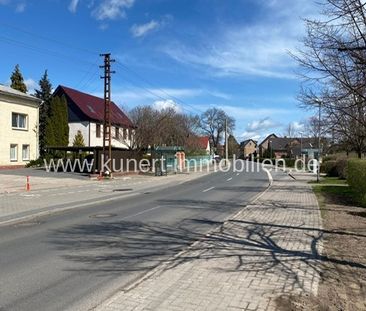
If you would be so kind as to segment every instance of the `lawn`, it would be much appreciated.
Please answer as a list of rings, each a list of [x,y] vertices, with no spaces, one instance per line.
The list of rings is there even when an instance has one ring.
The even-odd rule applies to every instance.
[[[351,206],[356,205],[366,207],[366,205],[361,203],[358,199],[356,194],[348,185],[346,180],[340,179],[336,177],[325,177],[321,179],[320,183],[318,183],[311,181],[312,186],[313,190],[317,197],[320,207],[323,208],[327,204],[342,204]]]
[[[320,181],[321,182],[317,183],[317,181],[311,181],[308,183],[313,184],[317,184],[341,185],[347,185],[347,180],[338,178],[339,177],[321,177]]]

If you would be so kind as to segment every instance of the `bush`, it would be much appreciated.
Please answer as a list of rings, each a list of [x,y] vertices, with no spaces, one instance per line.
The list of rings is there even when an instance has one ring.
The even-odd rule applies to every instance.
[[[333,160],[331,160],[324,162],[321,166],[321,172],[327,174],[328,177],[338,177],[337,165],[337,161]]]
[[[347,179],[347,175],[348,161],[346,158],[340,158],[336,160],[336,167],[337,173],[339,177],[339,178],[343,179]]]
[[[347,180],[349,185],[354,191],[358,197],[361,202],[361,203],[366,204],[366,160],[349,160],[348,163],[348,173]]]
[[[27,163],[25,167],[29,168],[32,167],[39,167],[43,166],[44,162],[42,158],[38,158],[37,160],[31,160]]]

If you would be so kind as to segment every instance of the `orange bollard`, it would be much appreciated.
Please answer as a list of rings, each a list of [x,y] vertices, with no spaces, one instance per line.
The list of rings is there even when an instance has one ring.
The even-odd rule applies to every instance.
[[[31,177],[27,176],[26,181],[26,191],[30,191],[30,178]]]

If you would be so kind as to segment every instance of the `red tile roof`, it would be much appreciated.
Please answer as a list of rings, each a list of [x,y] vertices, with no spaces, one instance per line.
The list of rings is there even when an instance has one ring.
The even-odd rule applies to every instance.
[[[74,104],[78,106],[81,111],[90,119],[96,121],[103,122],[104,118],[104,99],[70,88],[61,85],[56,88],[55,94],[64,93]],[[126,127],[135,127],[131,121],[119,107],[113,102],[111,102],[111,123],[115,125]]]
[[[207,149],[209,142],[209,137],[207,136],[202,137],[196,136],[190,136],[188,140],[188,145],[190,145],[192,147],[200,149]]]
[[[207,136],[203,137],[197,137],[198,144],[201,149],[207,149],[209,142],[209,137]]]

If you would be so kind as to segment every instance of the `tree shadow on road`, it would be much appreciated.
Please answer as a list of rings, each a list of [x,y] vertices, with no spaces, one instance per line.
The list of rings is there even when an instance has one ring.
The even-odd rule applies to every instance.
[[[165,224],[157,222],[106,221],[85,225],[78,225],[65,229],[52,231],[48,242],[52,244],[63,258],[78,265],[71,265],[69,270],[104,275],[110,275],[133,271],[147,271],[164,262],[166,269],[171,269],[187,263],[205,261],[218,261],[212,268],[218,272],[251,272],[255,275],[271,274],[287,279],[291,286],[303,287],[302,274],[319,275],[326,264],[331,263],[340,266],[348,266],[366,269],[365,265],[358,262],[356,258],[352,261],[335,258],[319,252],[323,236],[342,235],[355,235],[342,230],[332,231],[319,228],[312,228],[303,224],[293,225],[287,225],[280,223],[250,221],[241,219],[232,219],[224,223],[202,218],[186,219],[178,224]],[[225,202],[204,202],[188,200],[172,201],[161,200],[160,204],[193,206],[194,204],[220,210],[231,203]],[[279,206],[273,206],[273,210],[277,210]],[[254,210],[259,207],[247,207]],[[366,238],[363,234],[359,238]]]

